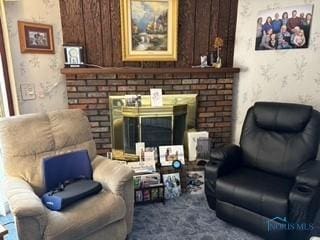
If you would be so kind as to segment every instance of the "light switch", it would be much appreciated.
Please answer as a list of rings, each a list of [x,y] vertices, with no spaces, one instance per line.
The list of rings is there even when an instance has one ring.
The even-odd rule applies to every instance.
[[[22,99],[25,100],[34,100],[36,97],[35,88],[34,84],[30,83],[23,83],[21,84],[20,84]]]

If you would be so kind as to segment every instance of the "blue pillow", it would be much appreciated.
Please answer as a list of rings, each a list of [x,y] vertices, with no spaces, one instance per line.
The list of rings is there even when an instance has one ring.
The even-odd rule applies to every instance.
[[[60,184],[64,183],[65,181],[80,178],[92,179],[92,171],[91,162],[87,150],[79,150],[81,151],[72,152],[64,154],[51,157],[44,159],[43,166],[43,171],[45,184],[46,192],[50,191],[56,188]]]

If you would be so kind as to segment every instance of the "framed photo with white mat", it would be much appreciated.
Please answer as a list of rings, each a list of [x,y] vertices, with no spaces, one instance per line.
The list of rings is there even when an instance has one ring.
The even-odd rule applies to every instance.
[[[201,132],[194,131],[190,131],[187,133],[188,139],[187,137],[188,145],[188,160],[191,161],[195,161],[197,158],[197,149],[198,139],[201,138],[209,138],[209,133],[206,131],[199,131]]]
[[[185,164],[184,151],[183,145],[172,145],[170,146],[160,146],[159,149],[159,155],[161,166],[172,166],[172,164],[175,160],[179,160],[182,164]]]

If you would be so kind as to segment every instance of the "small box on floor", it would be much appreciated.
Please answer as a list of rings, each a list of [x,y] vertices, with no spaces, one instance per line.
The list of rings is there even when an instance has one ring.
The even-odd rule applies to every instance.
[[[191,194],[203,194],[204,192],[204,171],[187,171],[187,192]]]
[[[161,183],[161,178],[159,173],[154,173],[150,174],[138,175],[134,176],[134,185],[135,189],[145,188],[155,186],[153,185],[157,185]]]

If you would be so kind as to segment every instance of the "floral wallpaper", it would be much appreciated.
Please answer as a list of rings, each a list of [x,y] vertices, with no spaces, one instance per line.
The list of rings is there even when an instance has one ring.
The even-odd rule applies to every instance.
[[[244,118],[247,110],[256,101],[277,101],[301,103],[313,105],[315,109],[320,110],[320,70],[319,66],[320,58],[320,6],[319,0],[285,0],[281,1],[273,0],[258,1],[254,0],[239,0],[234,66],[241,67],[239,78],[235,83],[234,109],[233,124],[234,128],[233,141],[238,143]],[[46,111],[67,107],[67,96],[64,76],[60,74],[60,70],[63,66],[64,61],[62,43],[61,21],[58,0],[22,0],[12,2],[6,2],[6,10],[16,79],[21,113],[26,113]],[[302,4],[314,4],[313,19],[309,48],[305,49],[274,51],[255,51],[256,22],[259,11]],[[21,54],[20,50],[17,24],[19,20],[49,24],[53,24],[56,51],[55,55],[47,54]],[[20,86],[24,83],[33,83],[36,91],[36,99],[23,101],[21,97]]]
[[[262,1],[252,0],[239,0],[238,18],[237,23],[234,66],[241,68],[241,72],[235,84],[235,91],[233,111],[233,142],[238,143],[240,138],[241,130],[247,109],[257,101],[275,101],[299,103],[312,105],[315,109],[320,110],[320,70],[319,66],[320,60],[320,0],[285,0],[281,1],[273,0],[266,0]],[[258,12],[262,10],[299,5],[314,4],[313,19],[311,30],[311,37],[308,49],[302,49],[274,51],[255,51],[255,41]]]
[[[10,40],[18,98],[20,110],[21,114],[27,113],[49,111],[67,107],[67,99],[65,79],[60,70],[64,65],[64,60],[61,20],[59,6],[59,1],[55,0],[19,0],[21,1],[6,2],[5,4]],[[55,48],[55,54],[21,54],[20,50],[17,20],[40,23],[49,24],[53,25],[53,29]],[[21,96],[20,84],[33,84],[35,88],[36,98],[33,100],[23,100]]]

